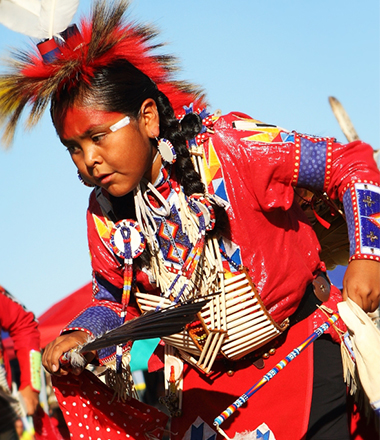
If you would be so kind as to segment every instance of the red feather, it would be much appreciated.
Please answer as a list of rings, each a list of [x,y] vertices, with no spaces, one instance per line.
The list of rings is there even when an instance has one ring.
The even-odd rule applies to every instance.
[[[151,40],[157,35],[153,29],[132,23],[124,23],[122,18],[127,9],[128,1],[120,0],[114,4],[103,1],[96,2],[93,14],[90,20],[82,19],[78,33],[70,36],[67,41],[55,40],[60,52],[52,62],[45,62],[36,49],[29,54],[21,52],[15,55],[16,61],[10,62],[14,71],[0,76],[0,125],[8,121],[5,136],[8,141],[12,139],[17,122],[25,106],[28,102],[33,104],[29,119],[29,125],[35,124],[50,101],[51,97],[64,86],[69,88],[79,81],[89,82],[96,69],[106,66],[119,59],[125,59],[153,80],[160,91],[167,96],[176,114],[183,113],[183,106],[193,103],[195,108],[207,106],[203,94],[189,83],[174,80],[175,61],[173,57],[156,54],[157,48],[162,45],[152,44]]]

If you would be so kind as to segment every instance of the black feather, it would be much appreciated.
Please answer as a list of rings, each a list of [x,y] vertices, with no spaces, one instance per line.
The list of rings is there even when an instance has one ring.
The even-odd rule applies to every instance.
[[[82,347],[79,353],[85,353],[90,351],[97,350],[114,345],[124,344],[130,341],[168,336],[182,331],[188,323],[193,322],[197,314],[210,299],[209,298],[199,300],[195,299],[187,301],[178,305],[172,306],[156,311],[150,311],[143,314],[106,333],[98,338]]]

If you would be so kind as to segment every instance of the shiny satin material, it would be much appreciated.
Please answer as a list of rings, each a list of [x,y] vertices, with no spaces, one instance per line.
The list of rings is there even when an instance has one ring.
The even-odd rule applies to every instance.
[[[294,198],[294,175],[299,159],[298,146],[294,140],[298,135],[278,129],[269,141],[255,140],[257,130],[239,130],[233,127],[235,121],[251,121],[248,116],[240,113],[232,113],[218,119],[214,124],[213,131],[204,142],[205,154],[208,161],[213,153],[219,161],[229,207],[227,211],[230,221],[230,240],[239,246],[242,263],[248,268],[253,279],[267,308],[276,321],[280,323],[295,311],[307,286],[324,266],[319,257],[320,244],[305,215]],[[308,144],[330,144],[330,154],[326,153],[326,168],[329,159],[329,175],[325,179],[325,190],[331,198],[342,197],[351,179],[364,179],[379,180],[379,174],[372,156],[373,152],[369,146],[361,142],[356,142],[343,146],[327,138],[308,138],[308,142],[301,144],[301,148],[307,148]],[[103,277],[118,288],[122,287],[122,272],[119,262],[107,246],[107,237],[100,239],[94,220],[94,213],[106,227],[107,221],[104,217],[94,195],[92,194],[88,214],[88,234],[94,272]],[[146,275],[139,273],[136,278],[144,283],[144,289],[149,289]],[[170,185],[167,181],[157,189],[163,194],[168,193]],[[259,127],[262,132],[275,129],[264,125]],[[171,176],[171,185],[175,187],[179,184]]]
[[[304,136],[261,123],[239,113],[233,113],[215,119],[211,132],[201,134],[205,153],[208,190],[216,195],[226,204],[230,223],[230,231],[221,244],[229,256],[248,268],[264,303],[278,324],[295,311],[307,286],[324,267],[319,257],[320,244],[304,213],[294,198],[294,187],[300,182],[315,182],[319,189],[323,188],[332,199],[341,199],[354,180],[365,179],[379,182],[379,173],[375,164],[371,147],[361,142],[342,145],[335,143],[333,139]],[[295,362],[264,391],[225,428],[230,436],[256,426],[265,421],[282,440],[301,438],[306,433],[310,409],[313,378],[313,351],[309,350]],[[209,424],[225,407],[220,398],[226,394],[226,404],[231,404],[230,396],[246,389],[247,377],[253,384],[262,373],[249,362],[239,361],[233,368],[235,375],[224,374],[208,381],[193,368],[185,366],[184,395],[184,416],[173,422],[173,431],[184,432],[199,413]],[[118,288],[122,287],[122,267],[108,246],[108,221],[104,216],[93,193],[87,215],[89,244],[94,272]],[[275,364],[327,318],[318,309],[313,315],[289,329],[286,339],[265,364],[268,369]],[[157,291],[154,281],[146,270],[136,272],[136,282],[142,291]],[[172,175],[168,181],[156,188],[166,196],[178,184]],[[341,297],[339,290],[332,285],[330,298],[326,305],[334,310]],[[206,390],[211,400],[200,407],[194,404],[194,399],[199,398],[199,389]],[[314,152],[318,154],[318,175],[315,180],[311,172]],[[292,419],[299,421],[290,433],[287,421]],[[305,152],[307,160],[301,162],[302,150],[311,146],[313,150]],[[322,157],[325,161],[323,178],[320,168],[323,164]]]

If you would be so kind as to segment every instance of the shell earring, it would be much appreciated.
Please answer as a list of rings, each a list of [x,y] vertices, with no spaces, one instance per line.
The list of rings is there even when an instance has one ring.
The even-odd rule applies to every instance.
[[[161,156],[163,161],[168,164],[173,164],[176,160],[177,156],[174,148],[172,144],[169,140],[162,138],[160,139],[156,138],[157,142],[157,147],[158,151]]]
[[[77,175],[80,182],[84,185],[88,187],[94,187],[95,185],[90,184],[86,182],[85,182],[80,173],[78,169],[77,171]]]

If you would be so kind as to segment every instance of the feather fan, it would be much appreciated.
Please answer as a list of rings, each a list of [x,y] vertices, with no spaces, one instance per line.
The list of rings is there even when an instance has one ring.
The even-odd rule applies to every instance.
[[[199,300],[189,300],[178,306],[172,306],[156,311],[149,311],[138,317],[133,319],[95,339],[82,347],[79,353],[85,353],[94,350],[98,350],[107,347],[131,341],[168,336],[182,331],[188,323],[193,322],[197,314],[201,309],[210,299],[210,298]]]
[[[66,29],[71,22],[77,9],[79,4],[79,0],[0,0],[0,23],[17,32],[19,32],[38,39],[49,39]]]

